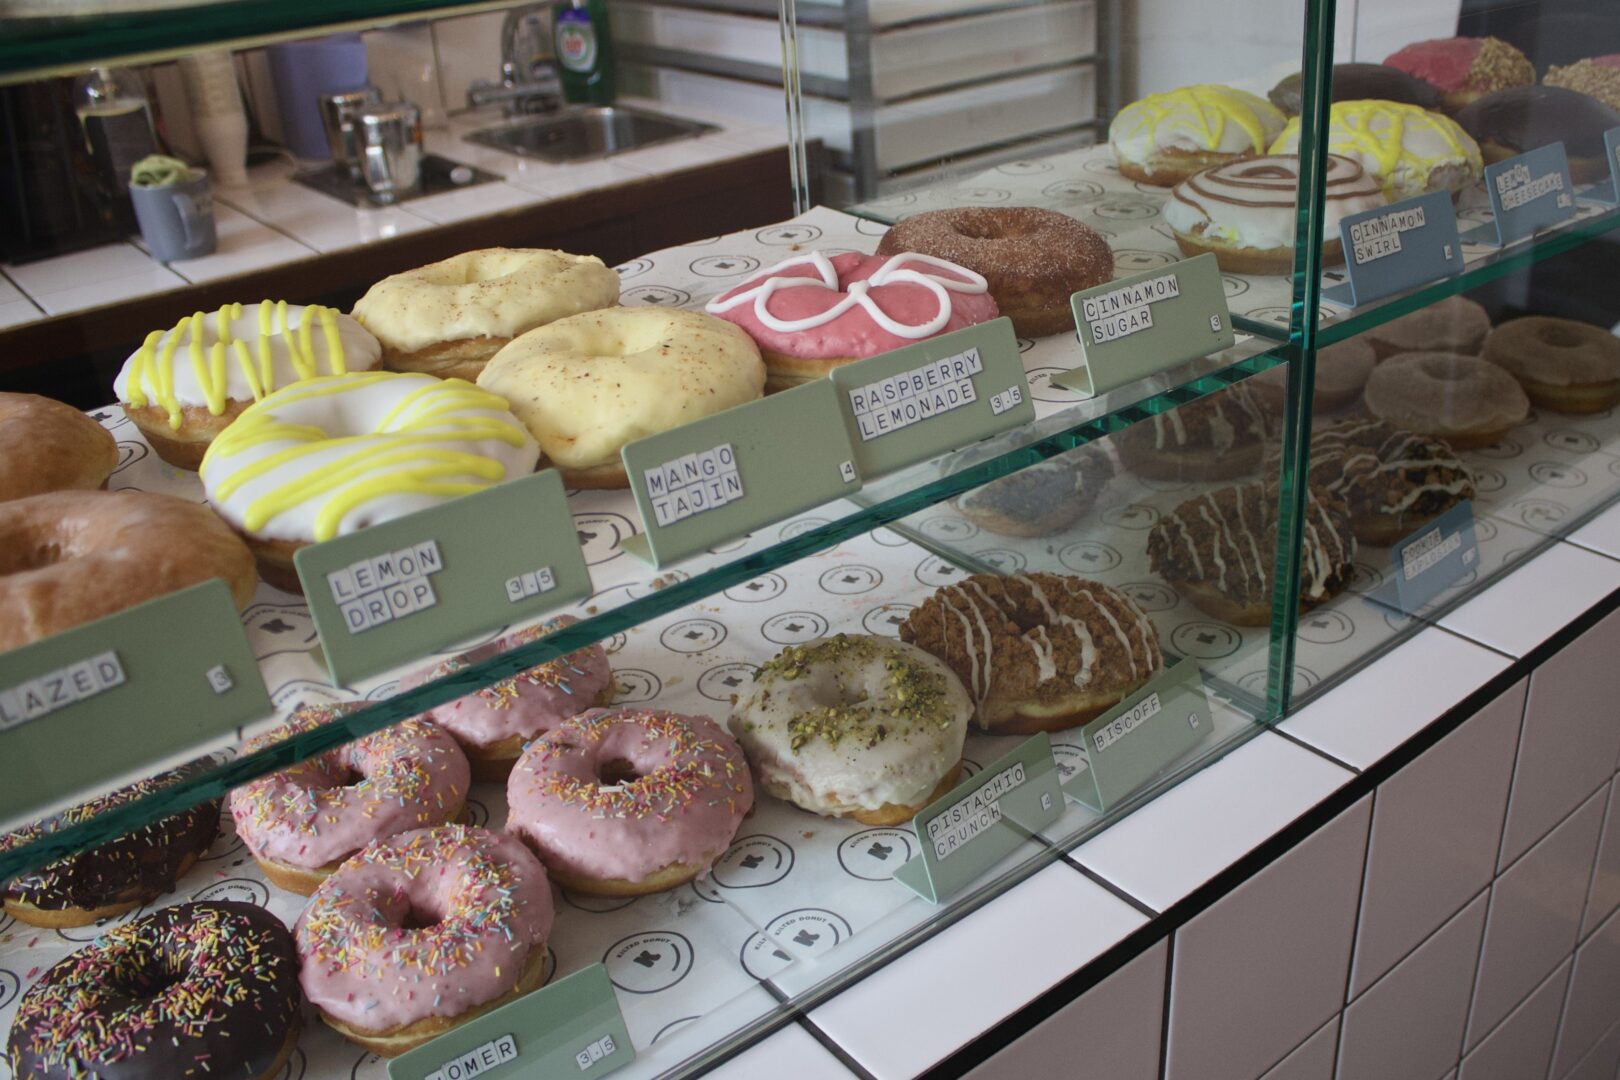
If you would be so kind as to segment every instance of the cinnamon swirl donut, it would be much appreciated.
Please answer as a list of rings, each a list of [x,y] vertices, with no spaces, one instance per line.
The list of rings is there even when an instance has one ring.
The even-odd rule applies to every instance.
[[[941,589],[910,614],[899,630],[902,641],[914,644],[947,663],[975,698],[977,725],[994,734],[1027,734],[1076,726],[1097,717],[1157,674],[1164,664],[1156,629],[1143,611],[1123,592],[1096,581],[1042,572],[1007,576],[980,574]]]

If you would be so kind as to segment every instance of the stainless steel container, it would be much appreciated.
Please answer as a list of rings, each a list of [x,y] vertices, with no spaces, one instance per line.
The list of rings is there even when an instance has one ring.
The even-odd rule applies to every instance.
[[[319,111],[333,161],[347,167],[352,177],[358,182],[361,178],[360,160],[362,155],[354,120],[361,111],[380,103],[380,92],[374,88],[367,87],[359,90],[324,94],[318,96]]]
[[[415,105],[404,101],[368,106],[354,118],[360,152],[362,178],[378,202],[391,202],[400,195],[415,190],[419,184],[423,142],[420,111]]]

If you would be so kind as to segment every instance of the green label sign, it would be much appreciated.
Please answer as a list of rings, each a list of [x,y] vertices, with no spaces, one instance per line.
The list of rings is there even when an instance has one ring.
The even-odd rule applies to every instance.
[[[1063,797],[1048,735],[1044,733],[1033,736],[923,809],[913,820],[921,853],[897,870],[895,878],[931,902],[940,903],[961,890],[1062,813]]]
[[[4,761],[4,780],[0,784],[0,827],[32,820],[66,794],[93,789],[139,772],[143,763],[170,759],[274,711],[227,584],[217,578],[0,655],[0,761]]]
[[[621,541],[622,548],[660,567],[747,533],[753,529],[860,489],[860,479],[833,382],[820,379],[626,445],[620,452],[646,532]]]
[[[334,682],[343,686],[485,631],[529,619],[590,594],[591,583],[559,474],[550,469],[298,551],[295,562]]]
[[[1010,319],[1000,318],[837,368],[831,373],[860,475],[867,481],[1033,420],[1035,412]]]
[[[1081,741],[1089,764],[1063,784],[1065,794],[1100,812],[1108,810],[1210,734],[1213,726],[1199,666],[1192,659],[1182,659],[1154,680],[1081,729]]]
[[[1071,301],[1085,365],[1052,378],[1053,383],[1089,396],[1101,394],[1176,365],[1232,346],[1236,340],[1220,273],[1213,253],[1205,253],[1161,269],[1144,272],[1073,294]]]
[[[635,1053],[607,972],[600,962],[457,1027],[417,1049],[388,1061],[389,1080],[500,1080],[504,1078],[582,1077],[589,1080],[612,1072],[634,1060]]]

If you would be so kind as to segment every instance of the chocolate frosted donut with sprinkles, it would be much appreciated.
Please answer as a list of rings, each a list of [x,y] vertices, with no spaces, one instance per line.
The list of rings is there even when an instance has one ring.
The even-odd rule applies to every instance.
[[[298,967],[291,935],[276,917],[258,906],[236,902],[203,902],[170,906],[115,928],[49,969],[23,996],[12,1023],[6,1050],[17,1080],[181,1080],[190,1076],[214,1080],[268,1080],[279,1075],[296,1048],[299,1016]]]
[[[909,615],[900,628],[900,640],[916,645],[944,661],[956,673],[974,700],[977,725],[993,734],[1027,734],[1073,727],[1093,719],[1158,674],[1164,664],[1157,632],[1145,613],[1120,589],[1078,577],[1036,572],[1014,575],[979,574],[939,590]]]
[[[670,889],[695,878],[726,851],[755,797],[744,753],[727,731],[711,718],[644,709],[594,709],[566,721],[528,746],[508,779],[508,829],[534,848],[554,879],[566,887],[592,895],[635,896]]]
[[[444,826],[407,832],[371,844],[347,861],[317,889],[295,926],[303,990],[328,1025],[353,1042],[385,1057],[394,1057],[539,987],[544,980],[545,945],[555,914],[545,869],[516,838],[477,827]]]

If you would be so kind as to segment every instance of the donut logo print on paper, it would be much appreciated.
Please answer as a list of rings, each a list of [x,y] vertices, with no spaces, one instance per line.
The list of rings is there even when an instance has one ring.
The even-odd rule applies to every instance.
[[[1162,252],[1126,249],[1114,249],[1116,276],[1125,276],[1148,270],[1161,268],[1177,261],[1172,255]]]
[[[1116,568],[1122,563],[1122,557],[1116,549],[1099,541],[1084,540],[1068,545],[1059,551],[1058,558],[1064,566],[1076,572],[1089,575],[1101,574]]]
[[[19,996],[21,988],[20,978],[12,971],[0,968],[0,1010],[4,1010]]]
[[[117,449],[120,460],[112,472],[116,473],[146,458],[151,451],[145,442],[122,441],[117,443]]]
[[[1146,612],[1156,612],[1172,610],[1178,605],[1180,598],[1173,588],[1161,582],[1132,582],[1120,586],[1121,590]]]
[[[738,255],[714,255],[696,259],[688,266],[691,272],[702,277],[720,278],[739,277],[757,270],[761,265],[759,260],[748,256]]]
[[[957,566],[934,555],[927,555],[917,566],[914,571],[914,577],[925,586],[936,587],[956,584],[964,578],[964,572]]]
[[[777,838],[766,834],[753,834],[736,840],[712,868],[712,878],[715,884],[726,889],[759,888],[775,884],[785,878],[792,870],[796,857],[792,846]]]
[[[272,703],[278,713],[288,712],[297,705],[328,705],[347,700],[344,695],[317,681],[306,679],[293,679],[270,690]]]
[[[465,802],[465,815],[469,825],[482,828],[488,826],[491,817],[488,807],[483,803],[477,800],[469,798]]]
[[[1236,652],[1243,640],[1236,630],[1223,624],[1195,620],[1176,627],[1171,634],[1171,647],[1179,654],[1205,660],[1227,657]]]
[[[823,954],[853,935],[853,929],[847,919],[833,911],[819,908],[803,908],[783,913],[770,921],[765,928],[766,933],[797,956],[803,957]]]
[[[992,548],[974,553],[977,558],[997,572],[1005,574],[1020,573],[1026,568],[1027,560],[1022,553],[1009,549]]]
[[[956,202],[969,205],[993,205],[1007,202],[1011,197],[1011,192],[1005,189],[991,188],[964,188],[953,191],[953,197]]]
[[[636,530],[630,519],[620,514],[608,512],[596,512],[573,515],[577,538],[588,565],[592,566],[601,564],[621,555],[620,545],[623,540],[635,534]]]
[[[351,1071],[350,1076],[351,1080],[369,1080],[386,1077],[386,1061],[378,1055],[366,1051],[356,1062]]]
[[[887,603],[872,609],[862,617],[862,628],[866,633],[889,637],[897,637],[900,626],[914,609],[915,605],[900,603]]]
[[[791,539],[809,532],[828,523],[828,519],[817,517],[808,517],[798,519],[783,526],[778,533],[779,539],[784,540]]]
[[[1330,609],[1322,609],[1308,612],[1301,616],[1298,625],[1298,634],[1301,639],[1319,645],[1334,644],[1348,639],[1355,633],[1355,623],[1349,616],[1338,610]]]
[[[881,236],[888,231],[889,226],[885,224],[865,218],[860,218],[855,221],[855,231],[860,234],[871,236]]]
[[[690,304],[693,296],[686,291],[659,285],[637,285],[621,292],[620,302],[622,306],[647,305],[667,307],[678,307]]]
[[[1139,531],[1149,531],[1160,519],[1161,515],[1157,508],[1144,504],[1130,504],[1125,506],[1111,508],[1100,514],[1103,522],[1113,527]]]
[[[1050,198],[1075,201],[1087,200],[1101,197],[1105,191],[1102,185],[1087,180],[1071,179],[1056,182],[1048,185],[1042,189],[1042,194]]]
[[[1106,220],[1123,221],[1137,221],[1158,216],[1160,212],[1159,207],[1162,196],[1157,200],[1151,198],[1122,195],[1111,195],[1097,202],[1088,209],[1089,213]],[[1170,261],[1176,261],[1173,256]]]
[[[269,889],[261,882],[245,878],[232,878],[210,884],[192,895],[192,900],[197,902],[212,901],[224,901],[239,902],[263,907],[268,904],[270,897]]]
[[[754,665],[743,663],[726,663],[706,670],[698,679],[697,686],[700,694],[711,700],[727,704],[731,703],[734,695],[740,695],[751,682],[757,669]]]
[[[1223,291],[1228,300],[1238,297],[1249,291],[1251,287],[1249,283],[1239,278],[1229,274],[1222,274]]]
[[[1586,432],[1570,428],[1560,428],[1546,432],[1543,436],[1544,443],[1553,449],[1567,452],[1587,454],[1597,451],[1600,447],[1599,440]]]
[[[747,938],[739,952],[739,961],[744,970],[757,980],[764,981],[779,973],[794,961],[794,956],[785,950],[765,934],[756,931]]]
[[[820,239],[824,231],[817,226],[800,223],[787,223],[758,230],[755,234],[755,239],[763,245],[776,246],[794,246],[812,243]]]
[[[1519,456],[1525,451],[1523,445],[1512,437],[1505,437],[1490,446],[1475,448],[1469,451],[1470,456],[1478,456],[1498,460],[1504,460]]]
[[[1072,403],[1080,399],[1080,395],[1074,391],[1055,385],[1051,381],[1053,377],[1069,369],[1053,367],[1041,367],[1026,371],[1031,394],[1035,400],[1047,403],[1063,404]]]
[[[1262,669],[1248,673],[1238,680],[1238,686],[1258,697],[1266,696],[1268,689],[1268,673]],[[1307,690],[1316,685],[1320,680],[1320,676],[1305,666],[1296,664],[1293,682],[1293,692],[1297,694]]]
[[[306,1059],[302,1048],[295,1047],[293,1052],[288,1058],[281,1070],[271,1076],[270,1080],[302,1080],[306,1072]]]
[[[615,691],[614,698],[614,705],[639,703],[651,701],[661,692],[662,686],[660,678],[652,672],[636,668],[616,668],[612,671]]]
[[[949,516],[929,518],[920,524],[918,531],[924,535],[945,543],[958,542],[969,539],[978,534],[979,530],[975,524],[959,517]]]
[[[660,1029],[653,1037],[652,1042],[655,1044],[666,1035],[700,1018],[697,1014],[673,1020]]]
[[[245,851],[245,846],[234,830],[232,817],[228,812],[221,814],[219,831],[215,839],[206,852],[199,857],[199,861],[220,861],[239,856]],[[244,858],[237,858],[235,865],[239,865]]]
[[[1365,593],[1371,592],[1383,584],[1384,576],[1380,571],[1362,562],[1354,562],[1352,566],[1352,575],[1348,586],[1351,591]]]
[[[771,572],[744,583],[724,590],[723,596],[735,602],[750,603],[774,600],[787,590],[787,581],[782,575]]]
[[[1477,494],[1492,494],[1503,490],[1508,485],[1505,475],[1497,469],[1475,465],[1471,465],[1468,470],[1472,475]]]
[[[667,628],[660,634],[660,643],[669,651],[687,654],[694,654],[708,651],[723,642],[727,636],[726,627],[715,620],[704,618],[682,619]]]
[[[825,592],[841,595],[853,595],[868,592],[878,587],[883,581],[883,575],[873,567],[857,564],[848,564],[835,567],[823,573],[818,580],[819,587]]]
[[[294,653],[305,653],[316,647],[318,640],[314,625],[306,606],[259,603],[251,603],[243,614],[244,627],[257,660],[263,661],[272,656]]]
[[[1053,742],[1052,749],[1054,759],[1059,775],[1060,783],[1066,782],[1082,770],[1088,767],[1084,751],[1076,746],[1060,742]]]
[[[637,258],[614,267],[621,280],[633,278],[645,273],[653,268],[654,264],[650,259],[642,258]]]
[[[629,993],[650,994],[665,990],[679,983],[692,970],[694,957],[692,942],[683,935],[669,930],[636,934],[620,940],[607,950],[602,959],[610,980],[616,987]]]
[[[1009,175],[1019,176],[1036,175],[1052,171],[1055,166],[1051,162],[1043,161],[1015,161],[1004,163],[996,167],[996,171]]]
[[[565,887],[559,886],[559,893],[568,905],[582,911],[600,914],[620,910],[634,904],[638,897],[605,897],[576,892]]]
[[[827,620],[816,612],[794,611],[772,616],[761,625],[761,633],[768,641],[780,645],[793,645],[815,640],[826,635],[829,628]]]
[[[891,828],[871,828],[853,834],[842,841],[837,848],[838,861],[843,870],[852,877],[869,881],[891,880],[896,870],[912,858],[915,851],[915,836],[907,830]]]
[[[1573,488],[1584,486],[1588,481],[1586,474],[1575,466],[1552,462],[1540,461],[1530,465],[1529,470],[1531,477],[1544,486],[1560,488]]]
[[[1522,499],[1511,505],[1511,511],[1528,527],[1539,530],[1556,525],[1564,520],[1569,514],[1568,507],[1546,499]]]

